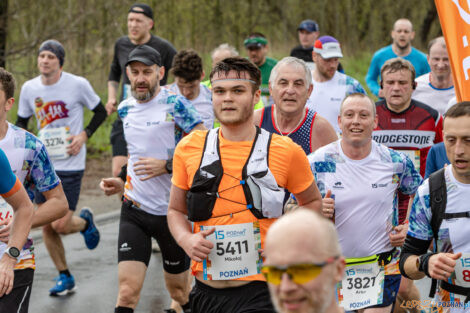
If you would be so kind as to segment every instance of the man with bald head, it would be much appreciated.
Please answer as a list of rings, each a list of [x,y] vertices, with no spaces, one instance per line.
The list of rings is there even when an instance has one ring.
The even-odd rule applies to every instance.
[[[338,233],[340,245],[348,264],[345,278],[339,291],[340,304],[347,310],[362,310],[366,313],[390,313],[399,289],[401,275],[398,268],[399,248],[403,245],[407,230],[407,223],[400,225],[398,218],[398,191],[408,195],[413,195],[422,181],[421,177],[408,156],[378,143],[371,138],[379,120],[374,103],[365,94],[357,93],[346,97],[341,104],[338,122],[342,132],[342,138],[317,150],[308,157],[323,199],[323,214],[334,221]]]
[[[389,59],[399,57],[406,59],[412,63],[416,71],[416,75],[419,76],[429,72],[430,70],[425,54],[418,50],[412,47],[411,42],[414,38],[415,34],[412,23],[408,19],[402,18],[396,21],[391,32],[392,44],[381,49],[375,52],[370,65],[366,78],[366,82],[371,92],[377,96],[382,97],[378,82],[381,66]]]
[[[266,239],[265,252],[266,257],[263,268],[263,272],[267,280],[273,303],[279,312],[283,313],[292,312],[312,313],[333,312],[343,312],[335,300],[336,284],[341,281],[344,275],[345,262],[341,254],[337,233],[333,224],[316,213],[305,209],[299,209],[291,213],[285,215],[275,222],[268,231]]]
[[[214,68],[216,64],[226,58],[235,57],[239,55],[239,54],[236,48],[232,46],[227,43],[223,43],[218,46],[214,49],[212,50],[211,54],[212,68]],[[211,88],[211,84],[210,79],[205,80],[201,83],[203,84],[209,88]]]
[[[412,99],[419,101],[428,105],[439,112],[443,116],[450,100],[455,96],[455,92],[452,75],[450,61],[444,37],[441,36],[431,40],[428,45],[428,54],[427,59],[432,72],[422,75],[415,80],[417,85],[412,95]]]

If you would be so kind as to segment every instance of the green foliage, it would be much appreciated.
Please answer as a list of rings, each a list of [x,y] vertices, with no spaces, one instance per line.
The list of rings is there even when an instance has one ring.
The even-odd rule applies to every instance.
[[[314,19],[319,23],[322,34],[335,36],[341,43],[345,57],[342,61],[347,74],[357,78],[365,88],[364,78],[372,53],[380,47],[390,43],[390,31],[394,20],[403,17],[410,18],[417,33],[413,45],[423,49],[429,39],[440,35],[440,27],[436,14],[433,0],[410,1],[406,0],[247,0],[141,0],[154,8],[155,22],[154,33],[170,41],[177,49],[192,48],[200,53],[205,63],[206,78],[210,72],[210,53],[213,48],[224,42],[230,43],[246,56],[242,42],[249,32],[258,31],[267,35],[270,47],[270,56],[279,59],[287,55],[294,46],[298,44],[296,29],[300,21],[307,18]],[[42,41],[53,38],[59,40],[66,49],[64,70],[87,78],[106,104],[107,97],[107,79],[112,58],[115,39],[127,33],[126,13],[135,0],[23,0],[8,2],[8,18],[6,60],[6,68],[16,76],[18,88],[16,99],[19,95],[19,88],[25,81],[38,75],[36,64],[37,50]],[[90,151],[97,155],[110,152],[109,135],[114,113],[93,136],[88,145]],[[16,106],[9,114],[9,121],[16,120]],[[87,111],[85,125],[92,115]]]

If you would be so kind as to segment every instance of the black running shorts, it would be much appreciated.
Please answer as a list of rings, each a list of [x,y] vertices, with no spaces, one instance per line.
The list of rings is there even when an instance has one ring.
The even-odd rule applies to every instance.
[[[27,269],[17,270],[14,271],[14,284],[11,293],[0,298],[0,312],[10,312],[27,313],[28,311],[30,297],[34,274],[34,270],[30,268]]]
[[[118,241],[118,262],[125,261],[140,261],[144,263],[148,266],[151,254],[151,238],[155,238],[157,241],[161,250],[164,270],[168,273],[173,274],[179,274],[189,269],[190,260],[181,247],[175,241],[169,230],[166,216],[159,216],[150,214],[138,208],[128,200],[122,202]]]
[[[267,283],[262,281],[254,281],[248,284],[238,287],[218,289],[208,286],[196,280],[196,283],[190,294],[191,313],[217,313],[221,312],[228,313],[276,313],[271,301]]]

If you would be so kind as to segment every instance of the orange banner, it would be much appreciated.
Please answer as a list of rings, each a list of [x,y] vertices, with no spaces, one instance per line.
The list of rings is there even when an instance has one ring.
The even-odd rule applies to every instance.
[[[445,39],[452,68],[452,71],[457,101],[470,101],[470,0],[435,0],[440,22]]]

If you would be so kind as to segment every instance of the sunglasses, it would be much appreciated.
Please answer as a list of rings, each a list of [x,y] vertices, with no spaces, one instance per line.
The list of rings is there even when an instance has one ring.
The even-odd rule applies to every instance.
[[[333,262],[339,258],[339,256],[328,258],[325,262],[321,263],[296,264],[285,266],[262,266],[262,272],[268,283],[278,285],[281,283],[283,274],[286,272],[290,279],[297,284],[304,284],[314,279],[319,276],[321,272],[323,267]]]

